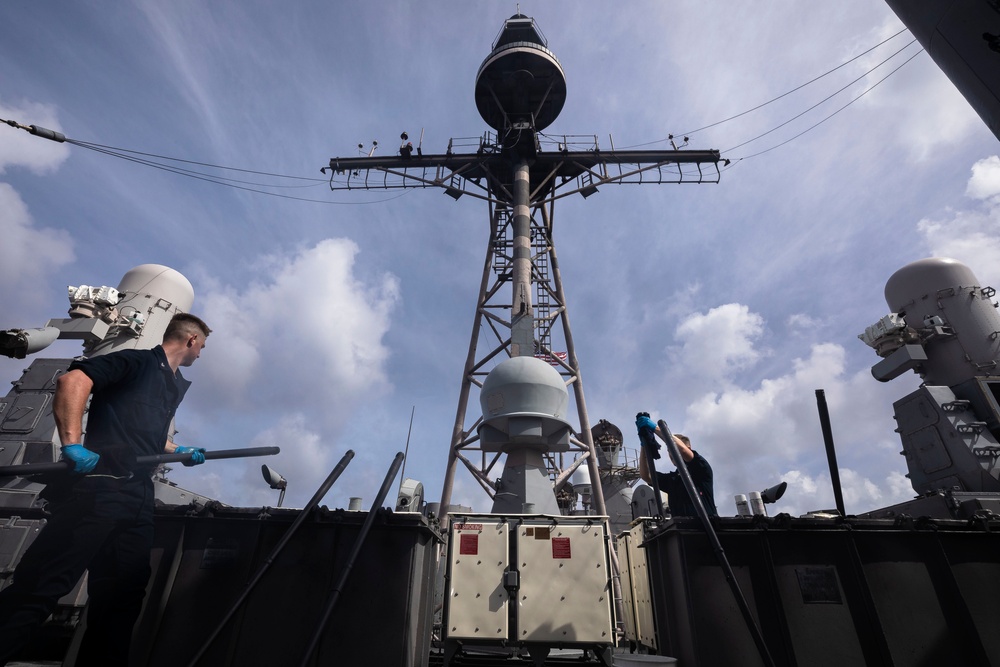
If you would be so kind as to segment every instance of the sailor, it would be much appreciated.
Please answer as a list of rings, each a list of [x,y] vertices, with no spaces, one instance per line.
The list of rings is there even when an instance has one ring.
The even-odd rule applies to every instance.
[[[413,150],[412,142],[408,141],[408,135],[405,131],[400,134],[401,142],[399,153],[403,158],[408,159],[411,157]]]
[[[681,434],[674,434],[673,439],[689,473],[703,505],[709,516],[718,516],[714,498],[714,480],[713,471],[708,461],[691,447],[689,438]],[[659,490],[667,494],[671,515],[676,516],[697,516],[696,510],[678,471],[666,473],[655,471]],[[653,434],[663,440],[664,434],[646,413],[640,413],[635,420],[643,448],[651,447],[655,458],[659,458],[658,447]],[[640,455],[639,460],[639,472],[641,479],[648,484],[653,484],[645,455]],[[672,463],[678,465],[669,447],[668,449]]]
[[[150,469],[137,464],[135,457],[170,452],[191,454],[183,465],[195,465],[205,462],[205,449],[177,446],[167,440],[172,418],[190,384],[178,370],[192,365],[203,349],[210,330],[202,320],[190,314],[176,314],[167,326],[161,345],[149,350],[124,350],[73,362],[57,382],[53,411],[65,459],[74,463],[72,472],[43,489],[50,518],[15,570],[12,584],[0,593],[0,665],[6,664],[27,643],[31,635],[55,609],[59,599],[71,591],[85,571],[89,570],[86,628],[76,665],[127,665],[132,628],[140,612],[150,571],[150,554],[153,542],[153,484]],[[84,411],[91,393],[86,444],[82,444]]]

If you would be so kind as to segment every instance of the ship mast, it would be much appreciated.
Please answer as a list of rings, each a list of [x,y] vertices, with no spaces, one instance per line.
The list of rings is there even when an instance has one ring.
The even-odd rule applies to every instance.
[[[517,466],[530,473],[541,467],[554,495],[573,472],[564,465],[564,456],[584,457],[592,480],[601,479],[553,236],[554,202],[575,193],[589,198],[604,184],[718,183],[720,154],[718,150],[602,151],[595,137],[561,135],[555,139],[539,134],[557,118],[566,99],[566,79],[561,66],[532,19],[518,13],[507,20],[476,76],[475,102],[482,117],[492,129],[477,140],[450,140],[446,154],[424,155],[420,144],[415,153],[404,132],[398,155],[383,157],[332,158],[328,166],[332,190],[416,188],[439,188],[456,200],[466,194],[488,202],[490,233],[451,440],[440,502],[442,518],[447,515],[459,462],[468,470],[498,507],[498,480],[493,480],[502,453],[508,453],[504,478]],[[491,361],[526,356],[536,357],[550,363],[572,389],[579,425],[566,446],[540,451],[535,447],[483,448],[479,435],[483,415],[470,419],[468,408],[473,388],[482,389]],[[594,513],[607,514],[600,484],[594,484]],[[489,349],[479,349],[478,341],[485,328],[500,342]],[[524,496],[503,507],[520,511]],[[553,340],[561,339],[566,349],[554,350]]]

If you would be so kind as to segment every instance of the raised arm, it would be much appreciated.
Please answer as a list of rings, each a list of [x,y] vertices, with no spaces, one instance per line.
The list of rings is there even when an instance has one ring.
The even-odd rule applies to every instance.
[[[673,436],[673,440],[677,447],[684,462],[689,462],[693,460],[694,456],[693,452],[687,444],[677,436]],[[655,431],[656,435],[662,440],[666,442],[658,426]]]

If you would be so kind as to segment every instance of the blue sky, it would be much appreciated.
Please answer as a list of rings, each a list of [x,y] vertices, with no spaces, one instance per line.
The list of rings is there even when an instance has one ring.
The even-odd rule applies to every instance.
[[[279,445],[283,453],[267,462],[289,479],[286,505],[303,505],[347,448],[358,454],[324,503],[343,507],[351,495],[372,498],[395,453],[405,446],[411,409],[414,419],[405,476],[423,481],[429,501],[440,494],[488,233],[486,205],[469,197],[456,201],[433,190],[331,193],[318,170],[333,156],[356,156],[358,142],[392,152],[401,131],[424,136],[425,153],[443,152],[450,138],[480,136],[487,128],[473,104],[474,75],[515,3],[499,2],[178,2],[56,2],[0,6],[0,118],[57,129],[75,140],[301,179],[224,172],[265,194],[183,177],[0,125],[0,328],[33,327],[67,312],[66,285],[114,285],[134,265],[159,262],[185,274],[196,288],[194,309],[215,329],[178,418],[178,442],[215,448]],[[791,488],[776,509],[796,513],[834,506],[814,394],[826,390],[848,511],[859,512],[911,497],[890,406],[918,384],[913,374],[882,386],[868,372],[878,357],[855,336],[888,312],[881,291],[893,271],[923,256],[952,256],[968,264],[985,285],[1000,283],[1000,158],[996,139],[906,31],[888,8],[877,2],[605,2],[550,0],[519,6],[541,29],[566,72],[569,98],[547,135],[595,135],[601,146],[667,148],[666,135],[690,135],[690,148],[718,148],[732,163],[717,186],[605,186],[595,197],[562,199],[555,210],[556,241],[590,417],[618,423],[634,448],[632,417],[641,409],[665,419],[715,465],[720,510],[733,513],[732,496],[786,479]],[[175,482],[234,504],[274,504],[254,460],[221,462],[170,473]],[[453,500],[489,509],[471,476],[458,472]],[[3,359],[0,376],[15,380],[26,362]],[[79,345],[61,341],[43,355],[74,356]],[[764,107],[739,116],[843,64],[837,71]],[[913,59],[841,112],[834,113],[913,55]]]

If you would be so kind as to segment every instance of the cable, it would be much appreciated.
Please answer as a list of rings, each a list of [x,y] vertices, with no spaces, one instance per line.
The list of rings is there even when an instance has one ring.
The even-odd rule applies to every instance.
[[[68,138],[61,133],[32,125],[24,125],[12,120],[0,118],[0,122],[15,128],[22,129],[34,135],[62,143],[67,143],[124,160],[187,177],[254,193],[298,201],[335,205],[357,206],[382,203],[400,198],[410,192],[406,191],[394,196],[362,202],[350,201],[334,201],[293,196],[259,189],[263,187],[273,188],[310,187],[327,183],[327,179],[321,179],[277,174],[211,164],[114,147]],[[314,182],[308,185],[283,185],[260,183],[229,178],[160,163],[153,160],[135,156],[155,157],[157,159],[267,176]]]
[[[870,86],[837,110],[795,135],[775,145],[752,154],[737,158],[730,158],[730,163],[720,167],[720,171],[726,171],[734,167],[741,161],[759,156],[785,145],[809,132],[839,113],[851,105],[883,82],[925,50],[921,48],[899,65],[874,84]],[[918,40],[914,39],[860,76],[814,105],[771,129],[753,138],[722,151],[724,153],[740,148],[775,131],[806,114],[837,95],[864,78],[914,44]],[[705,127],[711,127],[719,123],[715,123]]]
[[[327,179],[296,176],[232,167],[120,148],[68,138],[60,133],[34,126],[25,126],[11,120],[0,119],[1,122],[51,140],[69,143],[83,148],[179,175],[250,192],[298,201],[339,205],[364,205],[381,203],[393,200],[407,194],[408,190],[392,197],[364,202],[341,202],[300,197],[263,190],[258,188],[295,188],[312,187],[327,183]],[[741,117],[779,100],[825,77],[868,54],[906,31],[904,28],[881,42],[822,74],[766,102],[724,119],[678,135],[686,137]],[[862,75],[808,108],[760,135],[729,148],[725,152],[735,150],[772,133],[820,106],[870,74],[916,42],[915,38]],[[167,161],[256,175],[309,182],[301,185],[285,185],[262,183],[226,177],[162,163],[155,160]],[[780,143],[751,155],[730,159],[719,171],[728,170],[743,160],[758,156],[782,146],[810,131],[852,104],[921,53],[922,49],[838,110],[803,131]],[[633,145],[625,148],[636,148],[666,141],[662,139]],[[507,141],[512,128],[506,128],[508,135],[502,138]],[[685,169],[679,166],[682,175]]]
[[[775,102],[816,82],[866,55],[905,32],[906,27],[886,39],[822,74],[772,99],[739,113],[688,132],[678,132],[670,133],[674,136],[688,136],[741,117]],[[653,141],[622,147],[628,149],[651,145],[667,141],[670,139],[658,139]],[[913,40],[894,54],[890,59],[910,45],[917,40]],[[869,73],[886,61],[884,61],[865,74]]]
[[[218,165],[202,162],[154,154],[133,150],[114,147],[72,139],[66,139],[67,143],[71,143],[88,149],[108,151],[115,151],[165,160],[225,170],[279,178],[313,181],[324,184],[328,181],[324,178],[316,178],[286,175]]]
[[[166,165],[150,160],[129,156],[124,153],[131,153],[135,155],[151,155],[146,153],[91,144],[67,138],[67,143],[129,161],[178,174],[189,176],[218,183],[235,183],[262,187],[287,188],[316,187],[314,186],[326,184],[327,179],[311,179],[303,177],[284,176],[235,168],[230,168],[161,156],[154,156],[162,159],[193,164],[201,164],[219,169],[224,169],[294,179],[315,181],[308,185],[280,185],[241,180],[214,175],[199,171]]]
[[[341,202],[300,197],[278,193],[238,184],[240,181],[207,175],[195,171],[168,166],[103,149],[83,145],[82,147],[125,160],[195,179],[229,187],[240,190],[281,198],[298,201],[336,205],[363,205],[381,203],[396,199],[409,193],[405,191],[396,196],[364,202]],[[283,187],[277,186],[263,185],[259,187]],[[72,143],[71,139],[66,141]]]
[[[914,58],[925,50],[921,49],[915,53],[881,79],[858,95],[847,103],[835,111],[808,128],[788,139],[776,145],[754,154],[734,159],[732,164],[729,168],[736,165],[740,161],[761,155],[784,145],[814,129],[842,111],[879,85]]]
[[[820,101],[803,111],[771,129],[757,136],[742,143],[727,149],[727,151],[734,150],[759,139],[779,129],[806,114],[863,79],[907,48],[916,42],[916,38],[877,65]],[[901,65],[887,75],[888,76],[910,61],[914,57],[924,50],[922,48]]]
[[[673,133],[678,136],[688,136],[740,117],[764,107],[789,95],[825,77],[868,54],[872,51],[898,36],[908,29],[904,28],[872,47],[826,72],[792,89],[781,95],[759,105],[730,117],[688,132],[678,133]],[[912,40],[907,46],[912,43],[917,40]]]

